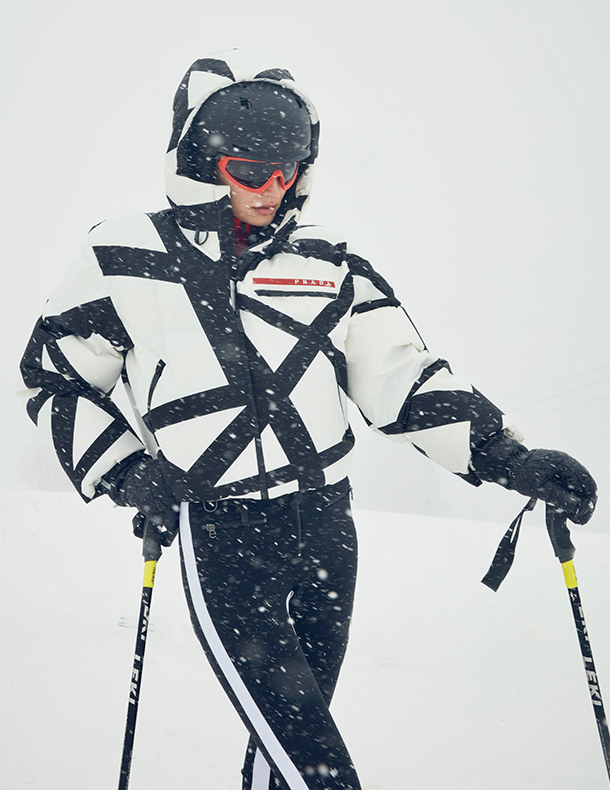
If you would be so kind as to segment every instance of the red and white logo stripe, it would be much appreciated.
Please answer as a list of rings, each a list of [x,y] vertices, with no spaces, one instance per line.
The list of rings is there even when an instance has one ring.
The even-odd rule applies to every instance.
[[[335,284],[334,281],[303,278],[277,278],[255,277],[253,279],[253,284],[258,285],[270,285],[293,286],[314,287],[335,288]]]

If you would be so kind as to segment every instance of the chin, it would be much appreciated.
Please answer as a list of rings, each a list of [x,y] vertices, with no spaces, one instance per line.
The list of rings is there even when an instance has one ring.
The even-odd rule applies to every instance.
[[[273,220],[275,216],[267,217],[261,217],[257,215],[249,220],[244,220],[250,225],[258,227],[264,227],[270,224]]]

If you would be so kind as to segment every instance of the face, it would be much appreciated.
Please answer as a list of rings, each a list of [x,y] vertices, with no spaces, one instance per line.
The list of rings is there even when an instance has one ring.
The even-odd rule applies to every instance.
[[[230,187],[233,216],[243,222],[258,227],[267,226],[272,222],[286,191],[281,188],[279,179],[275,178],[271,185],[264,191],[260,193],[254,193],[244,189],[229,181],[223,173],[218,171],[217,177],[219,182]]]

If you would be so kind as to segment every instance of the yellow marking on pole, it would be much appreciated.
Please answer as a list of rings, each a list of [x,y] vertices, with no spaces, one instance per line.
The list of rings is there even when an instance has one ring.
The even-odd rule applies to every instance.
[[[569,560],[569,561],[562,563],[562,567],[567,588],[570,589],[577,588],[578,586],[573,560]]]
[[[153,588],[154,584],[156,567],[157,561],[146,561],[145,563],[143,585],[145,587]]]

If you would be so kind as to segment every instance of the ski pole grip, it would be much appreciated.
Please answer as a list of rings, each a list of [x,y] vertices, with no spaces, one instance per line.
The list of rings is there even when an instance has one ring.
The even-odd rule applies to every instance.
[[[152,561],[157,562],[160,558],[162,553],[162,549],[160,544],[156,538],[154,526],[150,526],[149,520],[147,517],[145,524],[143,534],[143,547],[142,552],[143,556],[146,561]]]
[[[562,564],[573,559],[575,552],[575,548],[571,542],[570,533],[565,512],[559,511],[552,505],[548,503],[546,505],[546,525],[555,555]]]

